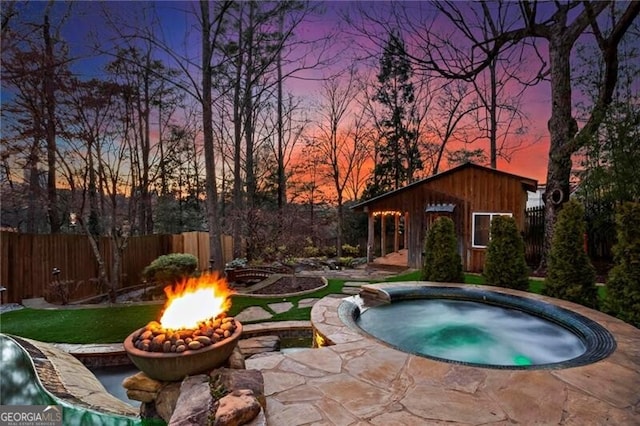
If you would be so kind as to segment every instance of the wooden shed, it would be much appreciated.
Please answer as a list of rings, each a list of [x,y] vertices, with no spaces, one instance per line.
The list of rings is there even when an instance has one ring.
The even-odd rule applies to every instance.
[[[368,213],[368,240],[367,254],[369,261],[373,261],[377,240],[382,256],[386,254],[388,230],[393,229],[393,250],[407,249],[407,266],[414,268],[421,268],[424,239],[431,223],[439,216],[449,216],[454,222],[457,236],[459,252],[463,261],[463,270],[471,272],[481,272],[484,264],[486,247],[489,240],[490,220],[497,215],[508,215],[514,217],[520,229],[524,230],[525,211],[527,199],[527,191],[535,191],[537,187],[536,180],[469,163],[462,165],[415,182],[402,188],[394,190],[351,207],[356,211],[362,211]]]

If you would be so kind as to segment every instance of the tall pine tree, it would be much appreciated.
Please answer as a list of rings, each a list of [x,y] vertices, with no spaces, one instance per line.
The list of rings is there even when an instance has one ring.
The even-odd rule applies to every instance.
[[[405,47],[404,40],[398,32],[391,32],[380,61],[380,70],[378,74],[378,80],[379,86],[374,97],[375,101],[382,105],[384,114],[378,121],[381,132],[373,178],[365,191],[364,197],[369,198],[403,186],[413,181],[415,172],[422,169],[423,165],[418,147],[418,134],[412,123],[414,118],[415,102],[414,86],[411,81],[413,71]]]

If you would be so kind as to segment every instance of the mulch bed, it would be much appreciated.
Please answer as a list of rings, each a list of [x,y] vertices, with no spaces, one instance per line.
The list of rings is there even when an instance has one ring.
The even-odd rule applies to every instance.
[[[324,285],[324,280],[319,277],[300,277],[286,276],[279,279],[270,285],[257,291],[256,294],[265,294],[272,295],[294,293],[309,290],[318,289]]]

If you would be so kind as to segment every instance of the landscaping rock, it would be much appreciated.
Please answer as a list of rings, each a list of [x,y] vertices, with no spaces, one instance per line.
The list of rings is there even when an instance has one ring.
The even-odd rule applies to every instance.
[[[181,383],[179,382],[172,382],[164,386],[158,393],[155,402],[155,408],[159,417],[161,417],[165,422],[169,422],[175,409],[178,400],[180,395]]]
[[[145,403],[149,403],[155,400],[156,396],[156,392],[151,392],[133,389],[127,389],[126,394],[129,399],[139,401]]]
[[[243,370],[245,369],[245,357],[244,355],[238,346],[236,346],[233,351],[229,358],[228,358],[225,366],[232,369]]]
[[[142,402],[140,406],[140,410],[139,411],[141,419],[161,419],[161,418],[156,409],[155,401],[147,403]]]
[[[243,339],[238,342],[238,346],[245,358],[245,359],[257,354],[268,352],[280,351],[280,340],[279,336],[269,335],[267,336],[260,336],[247,339]]]
[[[218,408],[215,414],[214,426],[233,426],[246,424],[255,418],[261,412],[261,406],[251,390],[244,389],[235,391],[220,399]]]
[[[267,422],[265,412],[264,410],[261,410],[255,418],[248,423],[246,423],[246,426],[267,426]]]
[[[128,377],[123,380],[122,385],[125,389],[130,390],[136,390],[150,392],[154,393],[158,391],[162,387],[163,383],[160,381],[153,379],[149,377],[143,372],[139,372],[131,376]]]
[[[214,403],[210,390],[208,375],[197,375],[184,378],[180,387],[180,395],[176,403],[176,407],[168,423],[169,426],[181,426],[206,425]]]
[[[264,380],[261,372],[257,370],[236,370],[224,368],[220,368],[213,371],[210,376],[215,380],[216,384],[222,384],[227,390],[240,390],[247,389],[252,391],[253,395],[258,401],[263,408],[266,408],[266,400],[264,394]]]

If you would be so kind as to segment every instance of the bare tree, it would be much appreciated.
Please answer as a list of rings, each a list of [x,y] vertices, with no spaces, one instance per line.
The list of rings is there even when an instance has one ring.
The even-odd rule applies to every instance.
[[[338,220],[336,226],[337,230],[336,234],[337,238],[336,244],[338,257],[342,256],[342,242],[344,215],[344,198],[345,190],[356,168],[365,156],[366,151],[370,147],[365,143],[369,140],[363,135],[365,127],[364,114],[362,110],[349,117],[354,100],[358,92],[357,86],[358,74],[352,69],[342,77],[328,79],[322,84],[321,95],[322,102],[317,123],[317,134],[310,140],[319,156],[320,162],[324,165],[323,172],[332,185],[336,195]]]
[[[3,115],[6,120],[9,116],[9,125],[2,124],[4,129],[12,128],[11,140],[14,147],[21,145],[23,153],[27,154],[25,168],[29,170],[28,177],[30,195],[29,199],[27,227],[27,232],[44,231],[44,229],[36,226],[39,200],[45,206],[49,231],[53,233],[60,232],[62,224],[62,208],[56,184],[58,176],[57,151],[57,135],[60,127],[56,97],[65,81],[69,77],[68,66],[71,61],[66,45],[60,36],[61,27],[66,23],[71,11],[70,7],[58,8],[54,14],[54,2],[49,1],[42,11],[41,21],[31,21],[31,16],[23,15],[15,3],[9,3],[3,9],[2,36],[2,77],[4,88],[14,95],[9,97],[10,101],[3,105]],[[45,191],[40,190],[44,181]],[[22,156],[22,153],[14,152],[14,155]],[[3,132],[3,139],[9,136]]]
[[[473,94],[471,86],[462,81],[454,81],[439,90],[431,110],[428,121],[429,122],[428,131],[437,138],[437,152],[432,167],[432,174],[437,174],[440,170],[441,163],[452,141],[471,143],[479,138],[473,133],[476,128],[475,123],[467,119],[480,107],[470,100]]]
[[[210,16],[210,5],[208,1],[200,0],[200,26],[202,33],[202,99],[202,112],[204,139],[204,150],[206,177],[207,209],[211,253],[210,266],[211,270],[224,271],[224,266],[221,242],[221,232],[218,214],[218,196],[214,147],[212,103],[212,68],[213,50],[217,45],[219,36],[223,27],[223,19],[227,11],[231,6],[231,2],[225,2],[217,6],[213,21]],[[215,24],[215,28],[212,35],[212,28]]]

